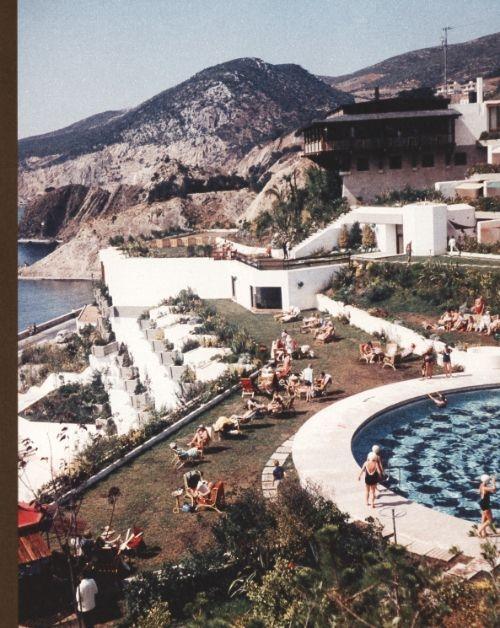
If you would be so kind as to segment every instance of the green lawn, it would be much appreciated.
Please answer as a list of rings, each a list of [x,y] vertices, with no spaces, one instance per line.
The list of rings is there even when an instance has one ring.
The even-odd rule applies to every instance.
[[[428,261],[450,263],[456,263],[462,266],[479,266],[487,268],[500,268],[500,260],[476,258],[478,259],[463,257],[442,255],[437,256],[412,256],[412,263],[422,263]],[[407,259],[406,255],[395,255],[377,259],[377,261],[386,262],[395,262],[406,263]]]
[[[110,510],[106,498],[110,486],[119,486],[122,495],[117,504],[113,528],[124,533],[133,523],[145,528],[145,539],[155,555],[137,561],[139,569],[157,566],[167,559],[177,559],[191,549],[200,549],[211,541],[210,527],[219,515],[210,511],[197,514],[172,514],[173,500],[170,492],[182,486],[182,475],[185,469],[174,471],[171,466],[172,456],[168,445],[172,438],[158,445],[86,493],[81,514],[95,532],[108,523]],[[278,446],[298,430],[301,424],[327,403],[378,385],[418,376],[418,363],[409,364],[395,372],[376,365],[367,365],[358,361],[358,344],[369,336],[352,326],[336,323],[339,340],[328,345],[317,345],[317,357],[312,361],[316,373],[323,369],[333,374],[334,390],[329,398],[309,403],[303,401],[297,402],[297,414],[289,418],[265,418],[244,429],[244,435],[239,439],[223,440],[207,451],[206,459],[199,465],[208,480],[224,479],[228,500],[236,491],[259,483],[263,466]],[[215,304],[229,318],[244,324],[256,339],[268,344],[282,328],[269,314],[253,314],[232,302],[219,301]],[[174,439],[184,445],[198,423],[212,424],[219,416],[242,410],[242,402],[239,392],[197,419],[195,423],[180,430]],[[298,335],[288,326],[289,330],[305,343],[312,343],[311,335]],[[298,371],[305,367],[305,361],[296,361],[293,366]]]

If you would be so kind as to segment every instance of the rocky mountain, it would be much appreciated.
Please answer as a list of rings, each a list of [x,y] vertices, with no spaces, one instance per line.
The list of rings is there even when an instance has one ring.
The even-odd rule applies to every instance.
[[[19,140],[19,193],[21,200],[28,200],[48,188],[76,184],[101,187],[111,192],[120,185],[136,185],[149,188],[178,173],[171,164],[198,171],[197,176],[208,177],[218,174],[231,174],[245,154],[258,144],[272,140],[317,116],[323,115],[338,104],[352,101],[352,97],[328,85],[296,64],[273,65],[256,58],[241,58],[206,69],[184,82],[163,92],[132,109],[107,112],[90,117],[63,129]]]
[[[372,95],[374,86],[379,86],[381,95],[394,95],[397,91],[425,86],[435,87],[443,81],[443,51],[441,45],[414,51],[395,56],[352,73],[334,77],[320,77],[331,86],[351,93],[359,97]],[[495,33],[490,35],[462,43],[448,45],[448,75],[451,80],[463,82],[478,76],[495,77],[500,75],[500,33]]]

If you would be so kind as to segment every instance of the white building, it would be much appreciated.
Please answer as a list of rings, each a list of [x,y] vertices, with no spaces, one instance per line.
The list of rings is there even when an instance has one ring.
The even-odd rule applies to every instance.
[[[290,261],[285,263],[281,260],[258,257],[246,257],[218,260],[206,257],[128,257],[118,249],[108,248],[100,251],[102,275],[118,312],[135,311],[155,306],[164,299],[178,294],[180,290],[189,287],[203,299],[231,299],[248,309],[283,309],[295,306],[303,310],[315,307],[317,293],[323,290],[346,259],[325,259],[310,257],[321,252],[327,254],[337,247],[339,234],[344,224],[351,225],[355,222],[372,226],[376,232],[377,246],[381,255],[404,254],[407,243],[411,242],[414,255],[438,255],[446,252],[448,236],[455,234],[457,229],[475,229],[474,208],[465,204],[447,206],[441,203],[422,202],[400,207],[363,206],[355,208],[334,222],[297,245],[290,252]],[[235,249],[244,248],[246,255],[251,254],[253,249],[235,243]],[[259,254],[261,250],[255,249],[254,253]]]

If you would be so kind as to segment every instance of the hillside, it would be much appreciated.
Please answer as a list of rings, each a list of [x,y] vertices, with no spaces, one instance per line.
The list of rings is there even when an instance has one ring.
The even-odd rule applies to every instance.
[[[414,51],[395,56],[352,73],[334,77],[320,77],[329,85],[359,96],[372,95],[374,86],[378,85],[382,95],[392,95],[400,90],[426,86],[435,87],[443,81],[443,53],[441,45]],[[450,79],[461,82],[481,76],[500,76],[500,32],[473,40],[448,46],[448,75]]]
[[[219,173],[229,174],[235,170],[240,159],[256,145],[275,139],[313,118],[324,114],[338,104],[352,101],[352,97],[326,84],[299,66],[291,64],[273,65],[255,58],[241,58],[206,69],[184,82],[161,93],[132,109],[107,112],[93,116],[60,130],[19,140],[19,195],[23,201],[43,192],[45,188],[76,184],[102,187],[110,191],[122,184],[144,186],[156,185],[166,176],[177,175],[169,165],[165,174],[165,165],[173,160],[182,168],[196,168],[199,175],[206,177]]]

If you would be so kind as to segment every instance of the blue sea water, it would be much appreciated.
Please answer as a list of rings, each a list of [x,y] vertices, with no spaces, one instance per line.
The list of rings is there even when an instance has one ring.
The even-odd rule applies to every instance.
[[[428,399],[408,404],[380,415],[360,430],[355,436],[352,443],[353,456],[361,466],[374,443],[381,447],[384,464],[389,470],[391,488],[415,501],[452,515],[477,522],[479,515],[479,476],[484,473],[492,474],[500,470],[500,389],[456,393],[448,395],[448,405],[443,409],[439,409]]]
[[[91,282],[78,280],[31,280],[19,279],[18,284],[18,331],[25,329],[32,323],[40,323],[63,314],[71,310],[79,307],[92,300]],[[31,264],[49,254],[56,248],[57,244],[31,243],[18,243],[18,265]],[[22,215],[22,208],[18,208],[18,221]]]

